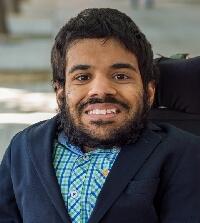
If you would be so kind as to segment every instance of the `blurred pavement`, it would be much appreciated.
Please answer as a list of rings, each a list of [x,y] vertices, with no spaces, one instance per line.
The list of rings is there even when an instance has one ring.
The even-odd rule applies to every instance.
[[[22,14],[17,16],[12,14],[9,19],[10,28],[12,35],[8,38],[0,38],[0,142],[0,159],[11,138],[16,132],[37,121],[45,119],[54,115],[56,111],[56,105],[55,96],[52,90],[50,82],[50,53],[54,36],[66,20],[75,15],[84,8],[93,7],[109,7],[116,8],[128,14],[136,23],[146,35],[152,44],[155,54],[160,54],[168,56],[178,53],[188,53],[192,56],[196,56],[200,54],[200,30],[199,26],[200,16],[200,4],[189,4],[173,3],[170,1],[158,0],[155,8],[147,10],[142,8],[132,9],[129,0],[80,0],[70,1],[70,4],[63,0],[54,1],[52,0],[31,0],[23,3]]]

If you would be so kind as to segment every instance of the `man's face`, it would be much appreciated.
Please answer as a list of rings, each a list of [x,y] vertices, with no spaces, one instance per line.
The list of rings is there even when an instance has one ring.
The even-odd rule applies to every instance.
[[[66,81],[64,91],[60,87],[57,92],[57,96],[58,102],[61,95],[64,94],[68,111],[73,125],[78,129],[80,129],[88,135],[101,141],[106,141],[118,132],[129,126],[129,123],[136,119],[141,115],[144,108],[143,97],[144,99],[144,90],[137,59],[135,55],[130,52],[115,39],[109,39],[105,41],[104,39],[84,39],[74,42],[68,50],[66,58],[67,63],[66,70]],[[154,90],[153,85],[149,83],[148,90],[148,96],[151,102],[153,100]]]

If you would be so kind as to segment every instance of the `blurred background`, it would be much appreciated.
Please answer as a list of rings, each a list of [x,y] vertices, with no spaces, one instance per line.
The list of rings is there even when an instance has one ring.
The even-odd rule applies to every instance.
[[[116,8],[128,14],[136,23],[146,35],[152,44],[155,56],[161,55],[168,56],[179,53],[187,53],[192,57],[200,55],[200,0],[105,0],[56,0],[0,0],[0,161],[4,152],[14,134],[27,126],[40,120],[48,119],[56,113],[56,102],[54,93],[51,86],[50,52],[53,44],[55,35],[63,24],[71,17],[75,15],[82,9],[92,7],[109,7]]]

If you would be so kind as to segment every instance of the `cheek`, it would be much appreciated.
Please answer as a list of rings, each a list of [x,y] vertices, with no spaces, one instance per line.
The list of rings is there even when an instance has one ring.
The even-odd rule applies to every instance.
[[[81,91],[80,91],[73,87],[73,88],[66,87],[65,90],[66,97],[66,101],[68,104],[70,108],[70,109],[75,110],[77,106],[80,102],[82,100],[82,96]]]
[[[143,90],[140,88],[135,86],[131,86],[129,87],[125,87],[127,88],[122,91],[121,90],[121,95],[129,104],[130,105],[133,107],[134,107],[138,104],[140,104],[143,100]]]

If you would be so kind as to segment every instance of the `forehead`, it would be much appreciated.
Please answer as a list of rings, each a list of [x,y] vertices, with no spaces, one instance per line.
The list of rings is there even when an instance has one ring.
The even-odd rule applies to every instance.
[[[107,39],[92,39],[86,38],[88,39],[80,39],[73,42],[71,44],[66,53],[67,67],[72,66],[76,64],[88,64],[93,65],[91,64],[106,65],[104,66],[109,65],[112,63],[121,62],[128,63],[139,66],[138,65],[137,57],[131,52],[127,49],[126,49],[124,45],[117,40],[113,38]]]

